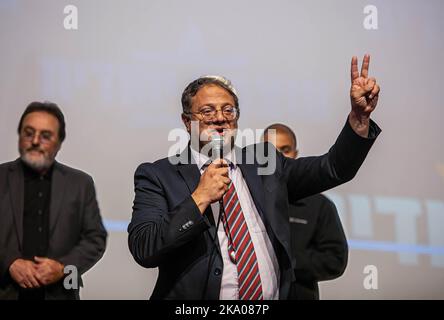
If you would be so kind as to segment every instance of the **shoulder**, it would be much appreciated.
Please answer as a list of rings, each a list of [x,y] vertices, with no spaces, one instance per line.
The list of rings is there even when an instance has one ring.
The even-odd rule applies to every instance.
[[[1,188],[2,188],[6,187],[7,179],[9,173],[19,168],[17,159],[16,161],[12,161],[0,164],[0,184]]]
[[[330,207],[336,209],[336,207],[333,201],[331,200],[326,196],[322,194],[319,194],[315,195],[320,203],[321,203],[325,206]]]
[[[14,160],[16,161],[11,161],[3,163],[0,164],[0,171],[9,171],[7,170],[12,169],[18,165],[18,160]]]
[[[175,156],[171,157],[160,159],[154,162],[149,162],[141,163],[136,169],[134,175],[134,179],[135,183],[146,181],[148,180],[152,182],[157,184],[163,181],[177,181],[177,177],[178,171],[180,166],[187,165],[181,161]],[[197,171],[197,165],[196,168]]]
[[[273,144],[268,142],[261,142],[259,143],[252,144],[242,148],[236,148],[236,158],[239,163],[239,158],[242,164],[257,164],[261,166],[267,166],[271,168],[279,168],[283,166],[285,160],[281,153],[277,151]]]
[[[13,161],[10,161],[3,163],[0,164],[0,180],[6,182],[6,177],[10,175],[13,179],[20,177],[23,173],[23,169],[22,167],[20,158],[17,159]]]
[[[268,156],[272,154],[276,154],[277,151],[273,144],[268,142],[261,142],[249,145],[248,145],[242,148],[243,149],[238,149],[236,150],[241,150],[242,154],[254,154],[256,158],[258,158],[262,156]]]
[[[56,162],[55,165],[54,170],[56,170],[60,172],[66,177],[68,181],[72,181],[76,183],[93,183],[93,179],[91,175],[81,170],[66,165],[58,162]]]
[[[298,201],[301,204],[314,208],[335,208],[335,204],[328,198],[324,195],[319,193],[302,199]]]
[[[137,174],[141,174],[145,173],[146,174],[158,172],[164,172],[172,169],[176,166],[178,162],[180,162],[177,158],[173,156],[174,157],[169,157],[160,159],[154,162],[145,162],[138,165],[135,172]]]
[[[308,198],[312,201],[313,201],[324,204],[333,204],[333,202],[328,198],[324,195],[320,193],[318,194],[316,194]]]
[[[332,202],[329,198],[322,194],[316,194],[305,199],[308,201],[314,206],[318,208],[319,208],[320,212],[324,214],[328,214],[332,212],[337,213],[337,209],[333,201]]]

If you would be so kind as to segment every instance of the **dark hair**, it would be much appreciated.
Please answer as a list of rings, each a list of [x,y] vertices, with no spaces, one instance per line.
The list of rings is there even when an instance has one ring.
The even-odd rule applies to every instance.
[[[295,149],[297,145],[297,141],[295,133],[287,126],[283,124],[279,123],[276,123],[269,126],[265,129],[263,134],[263,138],[265,138],[266,135],[268,135],[268,130],[273,129],[278,133],[278,132],[285,133],[291,136],[291,137],[293,141]]]
[[[181,100],[182,103],[183,113],[188,113],[191,111],[192,103],[192,98],[197,94],[198,90],[207,85],[216,85],[226,90],[231,94],[233,98],[235,103],[235,107],[239,110],[239,103],[237,95],[234,88],[229,80],[223,77],[219,76],[205,76],[197,79],[193,81],[187,86],[183,92]]]
[[[50,102],[46,101],[44,102],[31,102],[26,108],[20,119],[18,127],[18,133],[21,134],[22,125],[24,118],[29,114],[35,112],[45,112],[54,116],[58,120],[59,124],[59,130],[58,134],[60,142],[63,142],[66,136],[64,115],[57,104]]]

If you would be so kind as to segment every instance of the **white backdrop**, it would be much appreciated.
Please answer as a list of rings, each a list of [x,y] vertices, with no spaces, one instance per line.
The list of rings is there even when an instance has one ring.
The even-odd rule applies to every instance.
[[[172,143],[167,138],[170,130],[182,127],[180,97],[183,90],[190,81],[203,74],[223,74],[238,88],[241,109],[240,128],[262,129],[273,122],[283,122],[296,130],[302,155],[322,154],[331,146],[345,121],[349,108],[349,66],[352,55],[372,54],[370,73],[378,79],[382,88],[379,106],[373,115],[383,132],[356,178],[351,182],[327,193],[337,204],[351,247],[348,267],[342,278],[321,284],[321,297],[327,299],[444,298],[444,153],[440,140],[444,115],[441,95],[444,43],[444,2],[440,0],[400,0],[367,2],[359,0],[312,1],[199,1],[40,0],[36,1],[0,0],[0,109],[1,163],[14,159],[18,156],[16,126],[25,106],[33,100],[50,100],[61,105],[67,120],[67,138],[58,157],[59,161],[88,172],[95,180],[100,207],[110,233],[108,246],[104,258],[86,274],[82,297],[86,299],[145,299],[151,294],[158,270],[147,270],[136,265],[127,248],[126,226],[130,220],[133,195],[133,173],[139,163],[164,157]],[[369,290],[364,287],[364,267],[373,264],[378,270],[378,288]],[[75,5],[78,16],[78,30],[66,30],[64,25],[66,5]],[[363,13],[366,5],[373,5],[377,12],[377,29],[367,29],[363,23],[369,13]]]

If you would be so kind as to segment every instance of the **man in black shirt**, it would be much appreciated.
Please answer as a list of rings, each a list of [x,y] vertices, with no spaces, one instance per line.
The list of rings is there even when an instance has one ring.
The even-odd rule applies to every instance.
[[[78,285],[82,286],[81,275],[95,264],[104,254],[107,234],[103,225],[96,199],[93,181],[89,175],[56,162],[55,158],[65,137],[65,127],[64,116],[56,104],[45,102],[33,102],[26,109],[20,120],[18,129],[20,159],[0,165],[0,248],[0,299],[40,300],[45,299],[79,299]],[[65,268],[69,264],[69,270],[76,270],[77,274],[68,284],[64,282]]]
[[[328,198],[321,194],[317,194],[300,200],[296,203],[290,205],[289,218],[291,229],[292,254],[296,262],[295,274],[296,280],[292,285],[289,299],[308,300],[319,299],[318,281],[335,279],[343,274],[348,261],[348,247],[346,239],[335,205]],[[290,128],[282,124],[272,124],[264,130],[264,140],[275,144],[276,148],[286,156],[290,158],[297,158],[298,153],[296,136]]]
[[[23,223],[23,258],[32,261],[36,258],[47,256],[48,245],[49,211],[52,172],[52,166],[45,174],[41,174],[22,162],[22,166],[24,175],[24,200]],[[44,299],[44,290],[40,285],[39,288],[19,289],[20,299]]]

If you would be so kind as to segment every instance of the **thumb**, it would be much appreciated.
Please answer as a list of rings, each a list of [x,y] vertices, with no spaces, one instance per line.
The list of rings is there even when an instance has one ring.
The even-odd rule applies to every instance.
[[[227,167],[228,165],[227,161],[224,159],[216,159],[210,164],[213,165],[217,168],[223,167]]]
[[[37,263],[41,263],[45,261],[45,258],[36,256],[35,255],[34,259]]]
[[[350,92],[351,95],[354,96],[361,96],[366,94],[366,88],[367,84],[360,85],[354,84],[356,85],[352,85]]]

